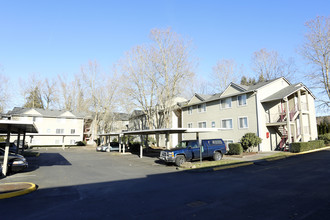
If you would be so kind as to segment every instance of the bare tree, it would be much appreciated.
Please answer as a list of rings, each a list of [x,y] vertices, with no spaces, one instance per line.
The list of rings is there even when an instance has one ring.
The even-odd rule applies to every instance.
[[[194,68],[195,66],[191,51],[191,45],[190,41],[184,39],[178,34],[173,31],[169,28],[164,30],[156,29],[151,30],[152,50],[152,60],[153,68],[158,76],[157,81],[157,97],[158,103],[157,103],[164,115],[164,126],[169,127],[171,121],[170,120],[171,113],[175,105],[174,100],[176,97],[182,95],[183,88],[189,84],[194,75]]]
[[[169,29],[162,30],[158,29],[152,29],[150,35],[151,43],[135,47],[126,53],[125,57],[120,63],[120,67],[125,79],[125,92],[135,106],[143,111],[149,128],[163,126],[168,127],[170,122],[170,113],[173,107],[173,101],[175,97],[181,95],[185,86],[190,82],[194,74],[193,71],[194,64],[191,59],[190,44],[179,35]],[[164,121],[163,125],[159,124],[158,112],[162,112]]]
[[[82,66],[81,70],[83,82],[85,85],[85,89],[86,101],[88,104],[88,108],[92,113],[94,117],[93,120],[96,126],[95,133],[104,132],[111,132],[111,124],[113,123],[114,117],[111,117],[116,109],[116,103],[118,87],[118,83],[116,75],[110,75],[102,74],[99,65],[96,61],[90,61],[87,66]]]
[[[10,99],[11,95],[8,88],[9,84],[8,78],[2,74],[3,71],[1,65],[0,66],[0,82],[1,80],[0,87],[1,92],[0,95],[0,113],[2,113],[5,109],[7,106]]]
[[[312,72],[306,75],[312,86],[314,88],[318,89],[324,97],[319,99],[322,104],[330,108],[330,88],[329,79],[330,57],[330,17],[316,17],[316,19],[306,22],[306,26],[308,30],[305,36],[305,41],[303,45],[300,49],[300,52],[303,56],[313,68]]]
[[[48,109],[56,103],[57,103],[58,97],[57,82],[56,80],[52,80],[52,81],[47,78],[43,82],[41,90],[42,97],[44,101],[45,105],[45,109]]]
[[[123,85],[124,92],[127,101],[133,103],[137,108],[141,109],[146,117],[146,122],[150,130],[153,126],[153,116],[154,112],[153,108],[157,102],[156,97],[157,91],[157,77],[156,73],[152,70],[150,50],[149,46],[144,45],[142,46],[138,46],[130,50],[121,61],[119,65],[123,74],[123,82],[125,82]]]
[[[256,73],[256,78],[258,79],[262,75],[265,80],[269,80],[274,79],[280,77],[284,77],[292,81],[295,73],[296,71],[296,66],[295,66],[293,58],[287,59],[289,60],[285,60],[275,51],[268,51],[265,49],[261,49],[261,50],[254,52],[253,56],[252,57],[252,68],[255,73]]]
[[[223,59],[218,61],[216,65],[213,67],[213,71],[211,75],[212,83],[211,82],[214,92],[221,92],[227,87],[230,82],[235,82],[237,81],[238,73],[237,65],[234,60],[229,60]]]

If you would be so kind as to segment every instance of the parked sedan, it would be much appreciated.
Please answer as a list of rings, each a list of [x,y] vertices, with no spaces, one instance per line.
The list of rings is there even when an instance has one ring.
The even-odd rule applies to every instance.
[[[8,157],[8,172],[18,172],[23,170],[27,168],[28,167],[28,163],[24,157],[22,155],[16,154],[9,152]],[[4,156],[5,152],[6,151],[1,148],[0,149],[0,165],[2,168],[3,164]]]
[[[17,147],[17,145],[15,143],[11,142],[9,146],[9,151],[13,153],[16,153]],[[4,150],[6,146],[6,142],[0,142],[0,148]]]
[[[119,143],[117,142],[110,142],[110,147],[107,143],[107,145],[101,145],[96,148],[96,151],[108,152],[116,150],[118,151],[119,149]]]

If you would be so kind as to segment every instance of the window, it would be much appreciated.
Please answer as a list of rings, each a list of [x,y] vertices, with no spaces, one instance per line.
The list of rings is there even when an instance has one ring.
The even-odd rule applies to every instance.
[[[206,112],[206,104],[204,103],[205,104],[198,105],[198,112]]]
[[[192,123],[188,123],[188,128],[192,128],[193,126],[193,124]]]
[[[189,107],[188,108],[188,114],[191,115],[193,110],[193,107],[191,106]]]
[[[63,134],[64,133],[64,129],[56,129],[56,134]]]
[[[213,120],[211,123],[211,127],[214,128],[215,128],[215,122]]]
[[[239,96],[238,97],[238,106],[245,106],[247,104],[246,99],[246,94],[243,95]]]
[[[232,98],[231,97],[229,98],[225,98],[227,99],[220,100],[220,103],[221,109],[231,108],[232,107],[231,102],[232,102]]]
[[[248,128],[248,121],[247,117],[240,117],[239,120],[239,128],[241,129]]]
[[[209,142],[211,143],[209,144],[214,145],[220,145],[224,143],[222,140],[213,140]]]
[[[226,129],[232,129],[233,128],[232,119],[225,119],[221,121],[221,128]]]
[[[206,128],[206,122],[199,122],[198,124],[198,128]]]
[[[71,129],[71,134],[75,134],[75,129]]]
[[[229,145],[230,143],[234,143],[233,140],[224,140],[224,142],[227,147],[227,149],[229,149]]]

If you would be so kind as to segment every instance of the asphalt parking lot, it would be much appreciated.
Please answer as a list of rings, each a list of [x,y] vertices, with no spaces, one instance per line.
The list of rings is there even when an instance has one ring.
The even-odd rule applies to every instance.
[[[30,181],[35,183],[39,186],[38,190],[29,194],[0,201],[2,210],[12,210],[12,207],[17,207],[19,211],[15,212],[8,211],[1,214],[3,219],[96,219],[100,218],[113,219],[186,219],[191,218],[202,219],[328,219],[330,212],[330,162],[330,150],[326,150],[276,161],[232,169],[210,172],[193,172],[177,171],[174,166],[166,166],[156,162],[156,158],[147,158],[139,159],[137,155],[120,155],[101,153],[90,150],[83,150],[69,149],[64,151],[60,149],[42,150],[39,158],[32,162],[29,172],[22,173],[7,177],[0,181]]]
[[[72,148],[63,150],[62,148],[50,148],[46,149],[40,149],[36,150],[41,153],[39,157],[27,158],[30,167],[24,172],[18,173],[7,177],[1,181],[3,183],[17,181],[33,182],[38,184],[40,190],[44,187],[54,187],[87,184],[108,181],[115,181],[134,178],[141,178],[151,174],[172,172],[176,171],[176,166],[166,166],[156,157],[147,157],[139,158],[138,155],[129,153],[124,155],[118,153],[96,152],[94,148]]]

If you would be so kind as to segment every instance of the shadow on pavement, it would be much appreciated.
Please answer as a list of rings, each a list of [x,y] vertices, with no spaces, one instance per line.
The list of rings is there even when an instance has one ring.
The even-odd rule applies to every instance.
[[[192,218],[199,219],[316,219],[325,219],[330,213],[329,201],[330,197],[329,185],[330,181],[330,175],[326,175],[330,169],[329,159],[330,152],[311,155],[303,155],[285,160],[278,166],[268,169],[261,166],[252,166],[231,170],[225,170],[220,172],[200,173],[176,172],[172,173],[148,175],[142,178],[104,182],[49,188],[41,188],[37,191],[27,195],[6,200],[2,207],[5,211],[14,206],[19,207],[20,212],[2,212],[2,219],[97,219],[101,218],[110,219],[188,219]]]

